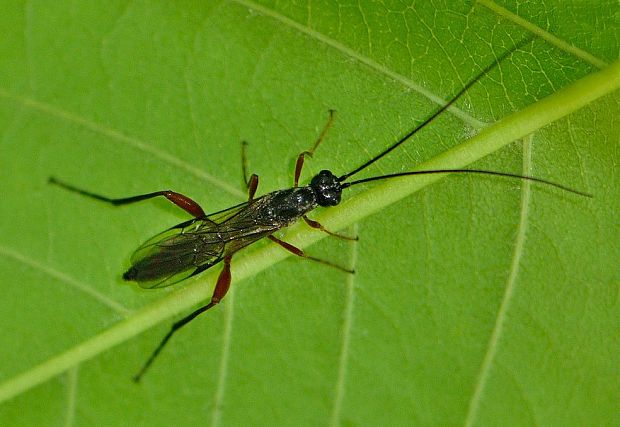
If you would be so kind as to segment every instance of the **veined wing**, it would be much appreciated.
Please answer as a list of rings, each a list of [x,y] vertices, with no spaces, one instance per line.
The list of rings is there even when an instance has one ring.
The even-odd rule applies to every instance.
[[[124,279],[138,282],[141,287],[151,289],[166,287],[199,273],[220,262],[226,254],[231,254],[274,231],[273,227],[262,226],[256,220],[256,212],[266,201],[261,197],[209,215],[204,218],[195,218],[177,225],[151,238],[138,248],[131,257],[132,267],[123,275]]]
[[[247,202],[207,215],[206,219],[211,221],[217,225],[217,229],[220,236],[223,241],[227,244],[226,254],[235,253],[229,249],[233,247],[238,249],[251,243],[259,239],[264,236],[282,228],[281,221],[274,220],[272,213],[268,213],[274,196],[277,192],[272,192]],[[178,225],[185,226],[192,222],[191,221]]]
[[[230,255],[264,237],[269,235],[283,227],[282,222],[274,219],[272,209],[273,197],[280,192],[276,191],[237,205],[225,210],[208,215],[207,219],[217,223],[219,236],[225,244],[225,251],[224,255]]]
[[[252,218],[256,221],[256,213],[269,199],[272,193],[270,193],[257,198],[256,198],[251,201],[247,201],[214,213],[208,214],[206,218],[211,221],[219,225],[226,223],[237,222],[243,222],[243,218]],[[182,225],[189,223],[190,221],[187,222]]]
[[[123,276],[124,279],[138,282],[141,287],[151,289],[169,286],[207,269],[223,259],[225,244],[218,235],[218,224],[206,218],[194,219],[178,225],[151,238],[138,248],[131,257],[132,265]]]

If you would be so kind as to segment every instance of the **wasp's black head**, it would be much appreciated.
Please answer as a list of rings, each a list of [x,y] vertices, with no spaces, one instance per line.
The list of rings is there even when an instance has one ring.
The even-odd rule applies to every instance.
[[[313,178],[310,183],[310,188],[314,191],[317,202],[320,206],[334,206],[339,204],[341,199],[342,187],[336,176],[331,172],[327,170],[323,170]]]

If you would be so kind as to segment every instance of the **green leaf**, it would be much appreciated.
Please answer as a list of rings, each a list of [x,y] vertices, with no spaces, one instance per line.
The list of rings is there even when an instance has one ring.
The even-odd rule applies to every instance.
[[[535,5],[494,4],[485,0],[474,4],[383,3],[181,2],[170,4],[109,2],[99,5],[66,2],[10,3],[0,16],[0,130],[0,178],[3,185],[0,232],[1,312],[0,425],[194,425],[301,424],[362,425],[617,424],[619,344],[617,337],[620,285],[618,141],[620,66],[614,18],[619,9],[613,1],[593,7],[546,2]],[[379,152],[423,120],[501,54],[531,34],[538,36],[478,82],[457,105],[397,150],[358,176],[368,176],[418,169],[467,167],[533,175],[594,194],[593,200],[531,183],[475,176],[408,178],[346,189],[344,204],[311,215],[331,228],[360,236],[358,243],[331,239],[299,223],[281,235],[310,253],[357,270],[354,275],[288,256],[282,249],[263,241],[234,256],[232,289],[221,305],[198,318],[176,335],[139,386],[130,380],[172,323],[210,297],[219,267],[176,287],[149,292],[120,280],[132,250],[152,235],[187,217],[163,200],[120,208],[105,206],[45,184],[50,175],[103,194],[118,197],[171,188],[191,196],[211,212],[243,201],[239,141],[249,140],[250,169],[260,176],[259,194],[291,185],[296,154],[311,147],[332,108],[339,112],[327,138],[304,168],[304,181],[323,168],[342,175]]]

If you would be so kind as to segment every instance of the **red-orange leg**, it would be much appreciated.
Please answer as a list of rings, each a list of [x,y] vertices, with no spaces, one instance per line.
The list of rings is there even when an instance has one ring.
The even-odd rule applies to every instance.
[[[314,152],[321,143],[326,135],[333,122],[335,114],[335,110],[329,109],[329,118],[321,133],[311,149],[307,151],[300,153],[297,159],[296,163],[294,179],[294,187],[298,187],[299,180],[303,167],[305,156],[313,157]]]
[[[130,197],[113,199],[76,187],[58,180],[53,177],[49,177],[48,182],[59,186],[65,189],[93,199],[109,203],[116,206],[130,204],[160,196],[166,197],[170,201],[196,218],[201,218],[207,216],[199,204],[187,196],[170,190],[166,190],[149,193]]]
[[[301,249],[289,243],[275,237],[272,235],[267,237],[279,245],[283,248],[297,256],[323,264],[332,267],[336,268],[347,273],[354,274],[354,270],[349,269],[336,264],[329,261],[318,258],[308,255]]]
[[[248,201],[252,201],[255,195],[258,185],[259,180],[258,175],[252,174],[248,179],[248,171],[247,148],[248,144],[246,141],[242,141],[242,169],[243,177],[246,187],[248,191]]]
[[[357,236],[353,237],[341,234],[327,230],[324,226],[317,221],[313,220],[309,218],[305,215],[301,216],[306,223],[312,228],[317,229],[330,235],[339,238],[352,241],[356,241],[360,239]]]
[[[224,266],[219,276],[210,303],[196,310],[184,318],[174,323],[168,333],[167,333],[140,370],[133,378],[134,382],[139,382],[143,376],[163,349],[174,333],[198,316],[216,305],[222,300],[228,291],[230,286],[231,280],[230,265],[232,256],[228,256],[224,258]]]

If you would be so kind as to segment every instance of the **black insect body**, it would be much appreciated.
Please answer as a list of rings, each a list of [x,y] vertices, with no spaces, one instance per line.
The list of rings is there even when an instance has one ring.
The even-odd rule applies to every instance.
[[[242,147],[243,174],[249,193],[248,201],[222,211],[207,215],[200,205],[187,196],[171,191],[160,191],[127,198],[113,199],[93,193],[51,178],[49,182],[85,196],[116,205],[125,205],[161,196],[165,197],[194,217],[151,238],[136,250],[131,258],[131,267],[122,275],[125,280],[137,282],[141,287],[149,289],[165,287],[200,273],[223,260],[223,268],[219,276],[210,302],[174,324],[135,377],[138,382],[171,337],[177,330],[218,303],[226,295],[231,282],[230,265],[233,255],[241,249],[265,237],[298,256],[323,263],[351,273],[351,271],[327,261],[307,255],[304,251],[274,236],[273,233],[302,219],[311,227],[341,238],[353,239],[330,231],[306,215],[318,206],[329,207],[339,205],[343,189],[362,183],[405,176],[433,174],[461,173],[491,175],[537,182],[580,195],[589,197],[589,195],[543,179],[500,172],[468,169],[457,169],[414,171],[378,176],[347,182],[350,177],[363,170],[404,143],[452,105],[475,83],[505,58],[530,40],[528,39],[505,53],[473,79],[446,104],[438,109],[427,119],[379,154],[346,174],[338,176],[327,170],[322,171],[312,178],[309,185],[300,187],[298,183],[306,156],[311,156],[322,141],[333,120],[334,112],[330,111],[329,120],[312,148],[299,154],[296,163],[293,188],[276,191],[254,198],[258,185],[258,176],[253,174],[247,179],[246,143]]]
[[[276,191],[226,210],[211,215],[196,218],[180,224],[154,237],[141,246],[132,256],[132,266],[122,275],[125,280],[136,281],[144,288],[155,288],[164,287],[206,270],[244,247],[293,223],[318,206],[335,206],[341,201],[342,186],[330,171],[321,171],[308,186]]]

